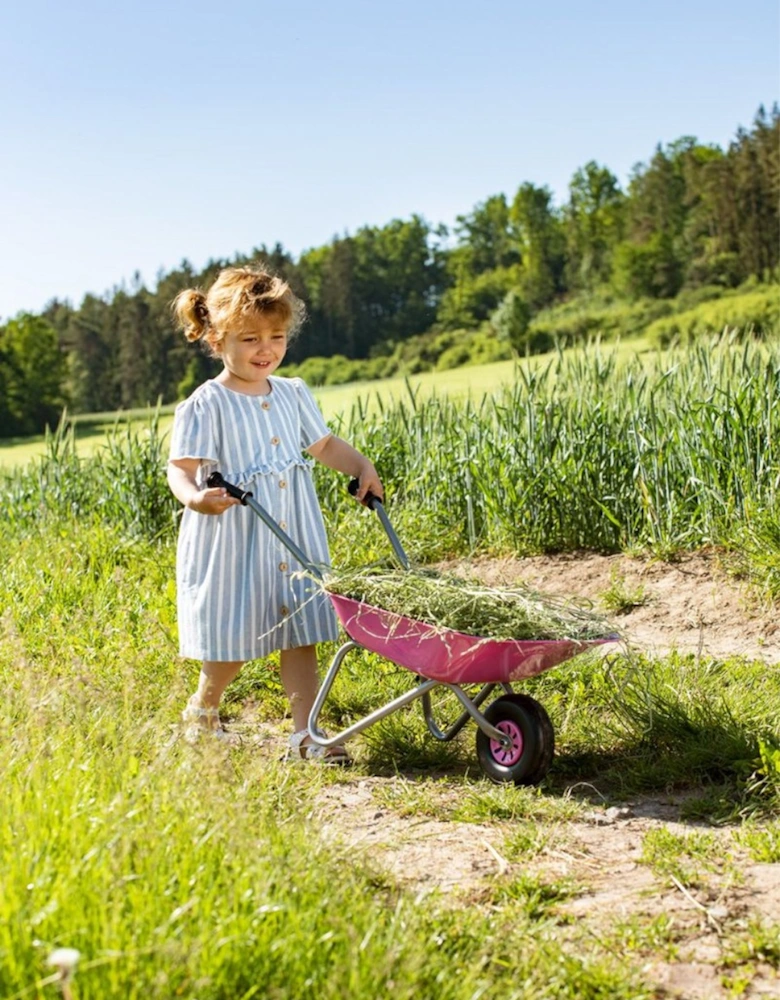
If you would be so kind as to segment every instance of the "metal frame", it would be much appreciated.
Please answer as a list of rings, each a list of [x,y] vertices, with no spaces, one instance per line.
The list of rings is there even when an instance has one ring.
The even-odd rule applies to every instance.
[[[338,745],[396,711],[421,698],[423,703],[423,712],[429,731],[437,740],[446,741],[453,739],[471,718],[489,738],[507,747],[511,745],[510,738],[491,724],[480,711],[479,707],[498,685],[511,694],[511,685],[491,683],[484,685],[473,699],[458,685],[434,680],[421,680],[417,686],[370,713],[362,719],[329,738],[319,727],[318,720],[328,695],[348,653],[355,649],[366,649],[359,643],[350,639],[337,650],[316,695],[314,703],[308,718],[308,729],[314,743],[326,748]],[[433,718],[430,691],[439,686],[447,688],[454,694],[464,707],[464,712],[452,726],[444,732],[438,726]]]

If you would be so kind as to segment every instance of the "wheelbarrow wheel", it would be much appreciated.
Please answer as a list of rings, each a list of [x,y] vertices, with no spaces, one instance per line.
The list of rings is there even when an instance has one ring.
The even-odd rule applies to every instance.
[[[499,698],[490,704],[484,713],[485,719],[511,739],[511,745],[507,748],[478,729],[476,739],[477,756],[481,767],[487,776],[496,783],[511,782],[517,785],[533,785],[541,781],[550,768],[554,753],[554,729],[546,711],[539,702],[527,695],[511,694]]]

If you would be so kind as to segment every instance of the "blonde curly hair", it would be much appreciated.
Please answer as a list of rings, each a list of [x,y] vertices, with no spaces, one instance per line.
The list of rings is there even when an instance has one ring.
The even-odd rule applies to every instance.
[[[219,353],[219,346],[230,329],[236,326],[247,316],[264,316],[279,319],[287,328],[288,337],[292,338],[299,330],[305,318],[305,306],[283,279],[259,267],[228,267],[221,271],[206,293],[196,287],[187,289],[178,294],[172,304],[173,315],[188,341],[203,340],[213,356]]]

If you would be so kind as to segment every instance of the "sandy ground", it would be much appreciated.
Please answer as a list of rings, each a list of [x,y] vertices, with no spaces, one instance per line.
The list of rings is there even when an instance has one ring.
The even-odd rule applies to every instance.
[[[722,841],[724,855],[736,849],[735,864],[706,874],[702,884],[693,889],[657,874],[640,861],[643,837],[651,830],[662,828],[682,836],[698,828],[679,820],[682,798],[647,796],[610,808],[594,808],[579,820],[568,820],[536,857],[510,864],[502,853],[502,842],[511,831],[509,824],[449,822],[419,817],[402,817],[376,803],[378,788],[403,779],[360,778],[353,783],[332,785],[323,791],[317,809],[323,835],[383,868],[400,884],[418,895],[436,891],[455,905],[477,903],[496,881],[525,873],[574,886],[571,897],[557,907],[561,918],[574,918],[596,936],[607,935],[620,923],[636,922],[646,925],[662,915],[671,922],[677,952],[671,960],[660,951],[645,962],[646,979],[658,989],[658,996],[695,1000],[719,1000],[735,996],[722,983],[730,937],[744,933],[751,921],[762,919],[776,925],[780,915],[780,864],[756,864],[734,846],[732,830],[708,827],[706,832]],[[753,969],[745,997],[780,997],[780,978],[769,964],[761,963]]]
[[[315,811],[324,836],[367,858],[416,894],[434,892],[458,905],[478,899],[498,879],[523,871],[554,880],[571,879],[577,890],[560,906],[561,913],[586,921],[596,934],[600,926],[633,919],[648,922],[663,913],[674,921],[678,952],[671,959],[661,951],[646,963],[646,976],[663,997],[710,1000],[734,996],[722,982],[729,939],[745,931],[751,919],[780,920],[780,864],[756,864],[733,842],[733,829],[706,827],[707,833],[722,839],[724,858],[730,852],[740,863],[713,872],[694,890],[656,874],[639,861],[645,834],[660,827],[684,835],[698,828],[680,819],[685,796],[642,796],[617,805],[588,807],[583,817],[560,825],[554,838],[535,856],[519,864],[506,861],[501,848],[512,826],[505,823],[466,823],[403,815],[383,805],[394,782],[408,780],[403,777],[356,777],[324,788]],[[640,650],[661,654],[676,650],[720,657],[740,655],[772,665],[780,664],[780,636],[776,610],[759,609],[736,581],[722,573],[716,557],[698,554],[671,564],[615,556],[605,557],[588,555],[474,561],[446,566],[499,586],[522,581],[544,591],[589,598],[596,602],[618,580],[624,591],[642,591],[644,603],[616,619],[627,638]],[[771,965],[759,962],[742,997],[780,997],[780,978]]]

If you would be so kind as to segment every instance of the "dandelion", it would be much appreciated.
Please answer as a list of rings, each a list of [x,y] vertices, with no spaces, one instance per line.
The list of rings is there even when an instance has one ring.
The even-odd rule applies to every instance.
[[[73,1000],[69,985],[73,976],[81,954],[77,949],[64,947],[51,952],[47,959],[47,965],[56,968],[59,974],[59,983],[64,1000]]]

